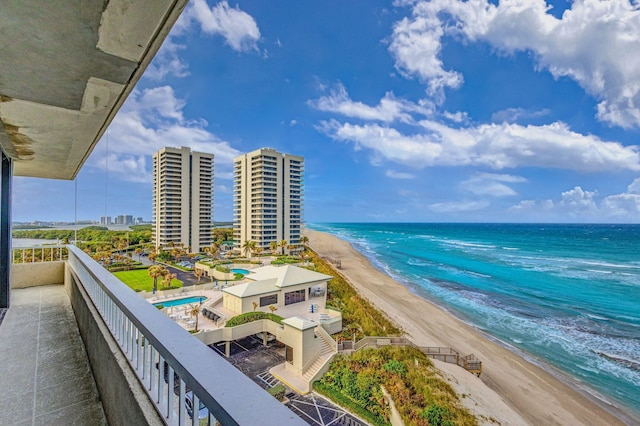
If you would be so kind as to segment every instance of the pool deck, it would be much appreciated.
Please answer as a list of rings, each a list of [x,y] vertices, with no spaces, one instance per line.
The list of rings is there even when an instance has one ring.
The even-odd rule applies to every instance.
[[[304,302],[279,307],[274,313],[284,318],[298,316],[319,323],[321,313],[324,313],[324,308],[326,301],[324,296],[312,297]],[[203,302],[205,306],[211,302],[215,302],[222,299],[223,293],[221,288],[206,289],[192,289],[189,287],[185,287],[182,292],[177,293],[173,296],[163,299],[159,296],[148,299],[152,304],[165,302],[188,297],[195,297],[202,296],[207,297],[207,301]],[[190,304],[167,307],[162,311],[188,331],[194,329],[195,325],[195,317],[190,312]],[[200,313],[197,320],[198,326],[198,330],[212,330],[221,327],[216,321],[211,320]],[[217,310],[224,310],[219,303],[216,307]],[[242,280],[234,283],[239,284],[246,282]],[[312,313],[310,307],[313,303],[314,307]],[[230,316],[235,316],[235,314],[229,311]],[[264,309],[265,313],[271,311]]]

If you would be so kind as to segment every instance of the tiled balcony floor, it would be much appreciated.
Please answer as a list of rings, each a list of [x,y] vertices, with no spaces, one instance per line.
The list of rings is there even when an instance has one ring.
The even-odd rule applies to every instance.
[[[11,304],[0,327],[0,425],[108,425],[106,420],[86,354],[64,286],[60,285],[52,285],[11,290]]]

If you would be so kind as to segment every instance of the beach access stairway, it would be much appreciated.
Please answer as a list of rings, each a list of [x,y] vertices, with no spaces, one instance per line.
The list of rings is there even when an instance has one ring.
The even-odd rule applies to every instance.
[[[458,352],[451,348],[443,347],[428,347],[418,346],[409,339],[405,337],[391,337],[369,336],[356,342],[352,341],[345,341],[338,343],[337,348],[339,352],[346,353],[351,353],[366,348],[380,348],[386,346],[410,346],[419,350],[430,358],[439,360],[445,362],[455,364],[476,375],[479,377],[482,372],[482,362],[472,354],[464,356],[461,356]]]
[[[337,348],[337,343],[321,327],[316,327],[315,332],[316,337],[319,339],[320,349],[318,356],[304,372],[302,378],[309,385],[327,371],[323,367],[327,366],[336,354],[338,353]]]

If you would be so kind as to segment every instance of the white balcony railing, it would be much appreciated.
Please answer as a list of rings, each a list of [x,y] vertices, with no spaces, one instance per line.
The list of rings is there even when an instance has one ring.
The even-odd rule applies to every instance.
[[[193,396],[193,406],[198,408],[200,400],[209,410],[208,425],[215,425],[217,420],[223,425],[252,425],[259,424],[302,425],[306,423],[239,371],[129,288],[77,247],[68,246],[69,257],[68,262],[74,279],[86,292],[127,359],[131,368],[136,375],[164,420],[169,425],[203,424],[196,414],[192,420],[187,414],[184,402],[189,391]]]

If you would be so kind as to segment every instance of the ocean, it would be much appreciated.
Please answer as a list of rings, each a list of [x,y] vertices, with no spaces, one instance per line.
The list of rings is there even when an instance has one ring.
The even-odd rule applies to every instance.
[[[377,267],[419,295],[436,303],[455,315],[540,364],[549,364],[571,376],[579,387],[610,403],[640,414],[640,225],[497,224],[307,224],[310,229],[326,232],[348,241]]]

